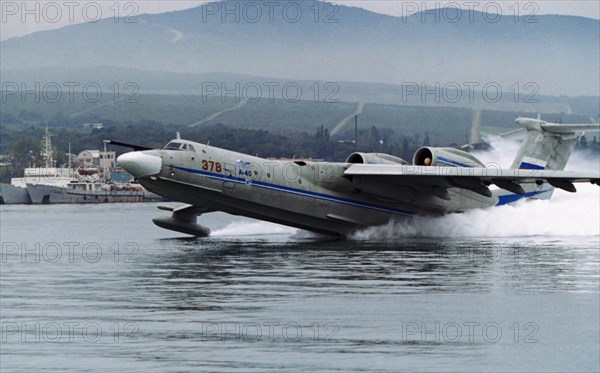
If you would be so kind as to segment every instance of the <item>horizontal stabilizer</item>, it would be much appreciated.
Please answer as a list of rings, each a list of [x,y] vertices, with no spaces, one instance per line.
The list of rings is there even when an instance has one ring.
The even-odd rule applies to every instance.
[[[520,117],[515,120],[515,122],[527,130],[533,130],[541,132],[546,132],[554,134],[561,134],[565,135],[588,131],[600,131],[600,124],[596,123],[584,124],[562,124],[548,123],[540,119],[526,118]],[[505,134],[510,135],[511,133]]]

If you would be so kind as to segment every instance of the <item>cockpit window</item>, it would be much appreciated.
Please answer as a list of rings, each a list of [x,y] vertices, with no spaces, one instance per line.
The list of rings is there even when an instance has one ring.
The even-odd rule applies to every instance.
[[[195,148],[190,144],[178,142],[176,141],[170,141],[164,148],[164,149],[175,150],[188,150],[194,152],[196,152]]]
[[[164,149],[179,150],[182,144],[178,142],[173,142],[175,141],[168,143],[164,148]]]

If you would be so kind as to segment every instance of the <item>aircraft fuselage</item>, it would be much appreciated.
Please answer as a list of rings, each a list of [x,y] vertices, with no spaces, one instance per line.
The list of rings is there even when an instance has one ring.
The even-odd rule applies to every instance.
[[[177,150],[165,149],[149,150],[135,153],[161,158],[159,164],[153,165],[157,172],[149,176],[137,176],[140,183],[149,190],[173,200],[218,211],[249,217],[327,234],[342,235],[369,226],[379,225],[420,214],[440,214],[496,205],[498,200],[497,196],[487,197],[463,189],[449,190],[451,199],[432,196],[430,189],[420,190],[418,186],[413,187],[399,186],[344,175],[344,171],[352,165],[347,163],[315,162],[304,160],[274,160],[261,158],[189,141],[181,140],[186,148]]]

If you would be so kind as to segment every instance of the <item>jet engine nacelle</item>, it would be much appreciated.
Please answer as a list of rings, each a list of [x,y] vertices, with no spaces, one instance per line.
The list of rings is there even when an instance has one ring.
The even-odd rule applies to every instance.
[[[472,155],[464,151],[452,148],[422,147],[415,152],[413,159],[413,164],[417,166],[439,166],[462,167],[486,167],[482,162]]]
[[[399,164],[404,165],[408,165],[408,162],[401,158],[393,156],[388,154],[380,153],[364,153],[357,152],[350,154],[346,160],[346,163],[361,164],[393,164],[397,165]]]

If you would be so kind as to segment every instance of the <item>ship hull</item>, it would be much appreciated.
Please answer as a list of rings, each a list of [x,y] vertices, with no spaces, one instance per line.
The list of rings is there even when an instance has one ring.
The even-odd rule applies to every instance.
[[[31,204],[32,202],[27,188],[24,188],[4,183],[0,183],[0,204]]]
[[[68,188],[39,184],[26,184],[32,204],[74,204],[97,203],[124,203],[145,202],[144,191],[90,191],[72,190]]]

